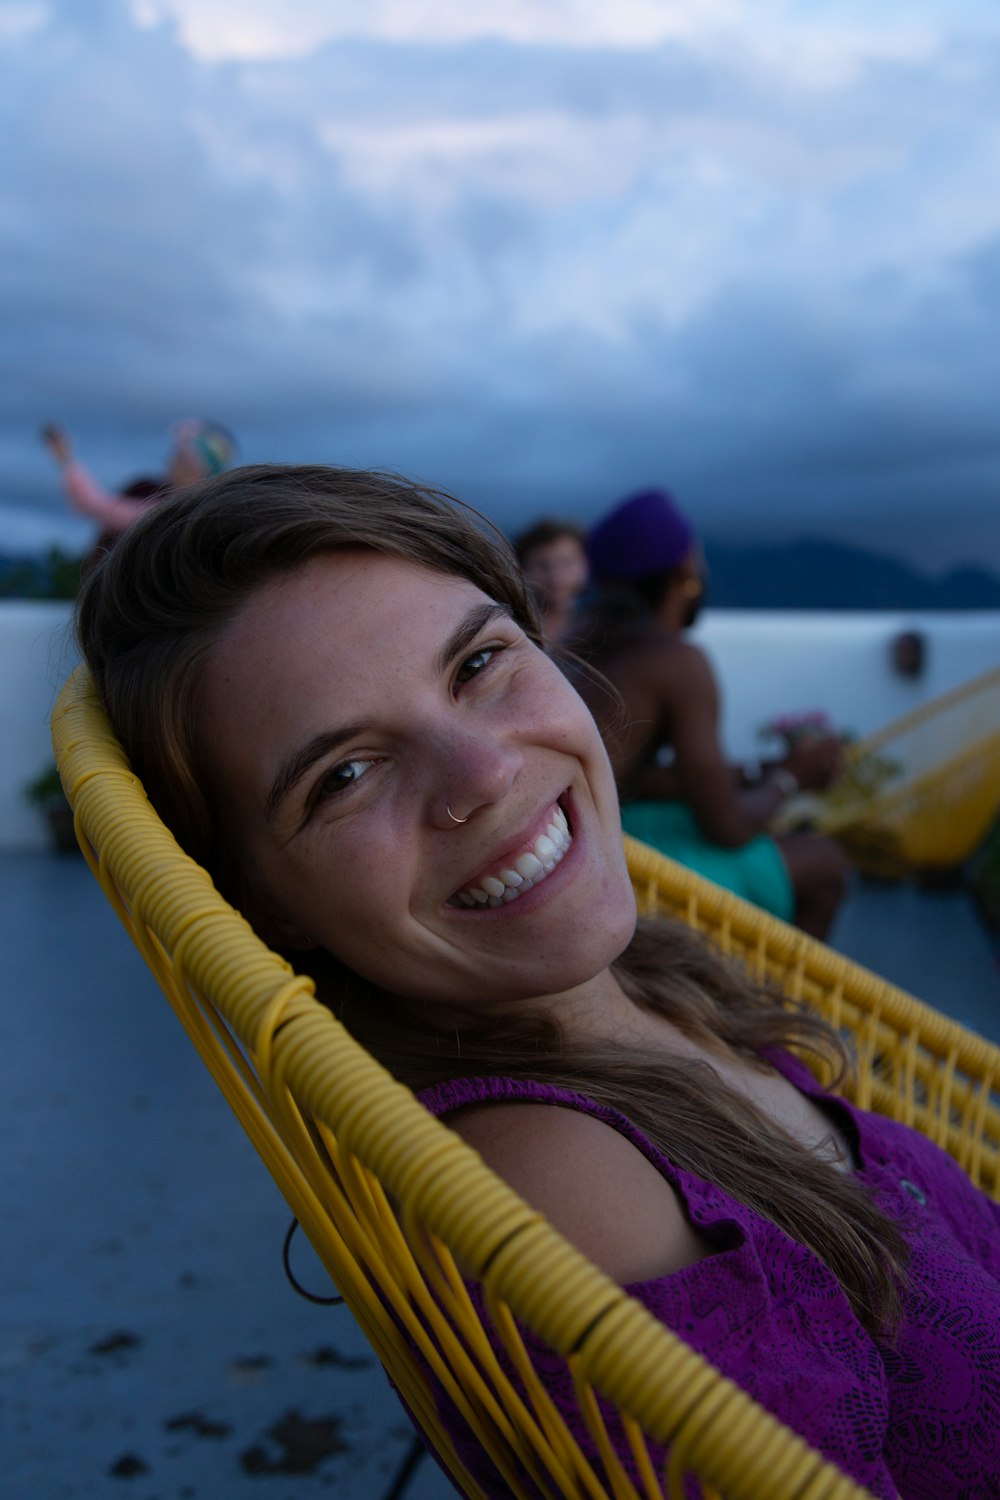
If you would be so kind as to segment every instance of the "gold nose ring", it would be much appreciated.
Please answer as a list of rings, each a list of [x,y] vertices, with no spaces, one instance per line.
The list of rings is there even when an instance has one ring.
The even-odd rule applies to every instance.
[[[457,824],[465,824],[468,820],[468,816],[462,818],[456,817],[451,810],[450,805],[446,805],[446,810],[449,817]]]

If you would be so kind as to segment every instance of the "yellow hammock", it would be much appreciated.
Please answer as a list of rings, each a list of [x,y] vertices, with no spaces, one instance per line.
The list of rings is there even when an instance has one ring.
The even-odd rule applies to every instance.
[[[81,667],[63,689],[52,720],[55,751],[82,847],[97,877],[439,1459],[468,1497],[482,1493],[460,1462],[428,1389],[428,1367],[516,1497],[555,1496],[641,1500],[684,1496],[684,1474],[697,1475],[703,1495],[739,1500],[859,1500],[865,1493],[726,1379],[574,1249],[485,1166],[480,1157],[383,1070],[314,997],[312,980],[297,976],[217,894],[206,872],[185,855],[154,812],[98,706],[88,674]],[[805,999],[853,1037],[859,1063],[851,1097],[921,1129],[954,1155],[976,1183],[1000,1197],[1000,1051],[824,947],[631,840],[627,851],[640,909],[682,918],[793,997]],[[570,1363],[579,1405],[601,1459],[589,1462],[549,1400],[525,1353],[516,1317]],[[499,1365],[456,1266],[480,1282],[520,1383],[516,1387]],[[594,1392],[617,1408],[639,1477],[637,1488],[612,1450]],[[657,1473],[646,1440],[671,1448],[667,1470]]]
[[[851,748],[846,772],[824,796],[815,799],[812,822],[823,831],[837,838],[858,866],[874,875],[899,876],[912,872],[955,869],[974,852],[1000,811],[1000,666],[923,705]]]

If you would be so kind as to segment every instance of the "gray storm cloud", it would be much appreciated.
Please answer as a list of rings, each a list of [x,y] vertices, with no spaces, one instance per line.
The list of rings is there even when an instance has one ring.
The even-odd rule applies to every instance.
[[[42,420],[60,420],[107,483],[159,467],[172,419],[197,411],[228,423],[247,458],[398,466],[457,489],[512,527],[542,508],[592,515],[633,484],[673,484],[707,530],[754,537],[814,533],[876,541],[928,565],[1000,554],[996,391],[1000,374],[1000,143],[992,124],[1000,77],[1000,23],[983,6],[911,7],[897,22],[848,4],[785,9],[783,21],[753,5],[665,7],[659,32],[649,33],[647,8],[623,5],[617,34],[606,8],[576,0],[576,33],[560,29],[555,8],[511,6],[509,24],[471,25],[467,8],[444,6],[434,38],[409,35],[399,6],[376,5],[362,35],[340,6],[104,2],[91,6],[19,4],[0,23],[0,119],[10,142],[0,194],[0,290],[4,311],[0,421],[0,551],[67,530],[62,500],[35,436]]]

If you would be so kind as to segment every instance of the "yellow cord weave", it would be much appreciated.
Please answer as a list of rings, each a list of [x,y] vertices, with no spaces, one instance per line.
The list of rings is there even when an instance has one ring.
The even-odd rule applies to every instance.
[[[57,758],[83,847],[97,877],[407,1404],[457,1484],[476,1499],[482,1494],[460,1462],[428,1391],[429,1368],[515,1494],[639,1500],[681,1494],[682,1472],[699,1476],[705,1495],[751,1500],[858,1500],[864,1493],[716,1371],[595,1268],[486,1168],[480,1158],[388,1075],[314,998],[311,980],[294,976],[224,901],[157,818],[109,729],[84,669],[77,670],[60,695],[52,724]],[[857,1097],[935,1134],[979,1183],[997,1193],[1000,1116],[993,1092],[1000,1077],[1000,1053],[915,1000],[631,841],[628,856],[640,906],[686,919],[777,986],[815,1006],[858,1039]],[[581,1409],[606,1460],[603,1476],[588,1463],[529,1365],[515,1317],[571,1363]],[[495,1325],[522,1380],[520,1390],[507,1378],[476,1315],[458,1266],[483,1284]],[[611,1452],[594,1393],[599,1391],[622,1415],[641,1490]],[[645,1440],[671,1446],[670,1470],[660,1488]]]

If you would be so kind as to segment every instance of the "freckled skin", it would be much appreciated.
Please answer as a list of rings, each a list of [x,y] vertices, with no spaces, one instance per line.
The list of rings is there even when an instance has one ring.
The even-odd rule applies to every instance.
[[[235,802],[246,858],[267,896],[272,940],[327,948],[359,973],[395,993],[449,1009],[486,1011],[544,996],[585,1010],[621,995],[606,966],[628,945],[636,913],[623,858],[615,783],[592,716],[552,662],[507,617],[494,620],[443,667],[435,660],[451,634],[486,598],[468,581],[367,552],[325,554],[256,593],[231,623],[209,658],[204,685],[207,740],[220,761],[220,783]],[[469,911],[449,905],[452,896],[520,839],[543,830],[542,815],[561,798],[573,823],[573,847],[546,882],[502,911]],[[317,735],[352,725],[352,735],[316,761],[266,820],[265,801],[280,765]],[[447,804],[469,821],[459,826],[446,815]]]

